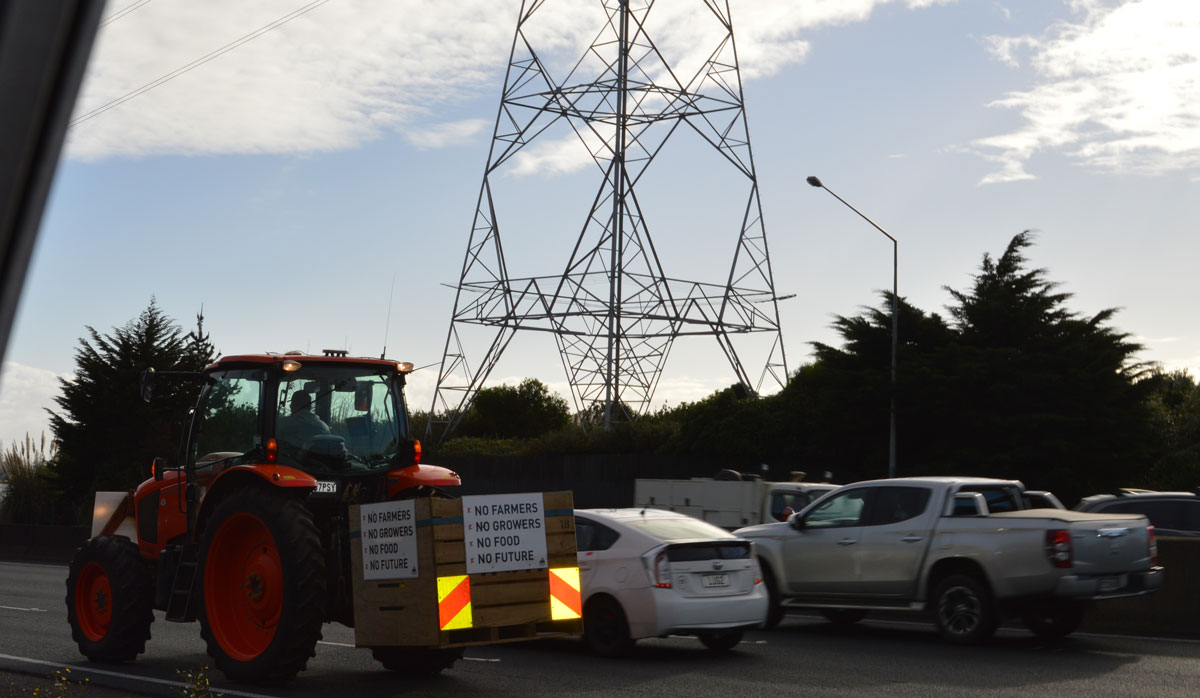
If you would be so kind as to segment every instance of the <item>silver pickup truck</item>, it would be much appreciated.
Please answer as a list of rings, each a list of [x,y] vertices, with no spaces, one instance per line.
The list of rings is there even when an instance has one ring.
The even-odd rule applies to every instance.
[[[1163,583],[1153,529],[1141,515],[1096,515],[1056,509],[1026,509],[1019,481],[956,477],[923,477],[860,482],[832,491],[783,522],[741,528],[734,533],[754,541],[771,599],[768,627],[778,623],[786,608],[818,608],[833,623],[854,623],[872,611],[906,611],[931,614],[941,636],[956,643],[974,643],[990,638],[1002,617],[1019,616],[1030,630],[1042,636],[1061,637],[1075,631],[1092,601],[1150,593]]]

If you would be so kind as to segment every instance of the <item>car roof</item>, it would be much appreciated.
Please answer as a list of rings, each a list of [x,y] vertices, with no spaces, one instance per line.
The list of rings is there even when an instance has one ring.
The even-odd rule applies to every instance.
[[[597,518],[618,522],[625,522],[634,520],[696,518],[686,514],[652,507],[633,507],[629,508],[615,508],[577,509],[576,513],[591,515]]]
[[[981,485],[1015,485],[1023,488],[1022,483],[1018,480],[969,476],[916,476],[912,477],[888,478],[851,483],[855,485],[896,483],[901,484],[909,483],[916,484],[944,484],[951,485],[958,484]]]

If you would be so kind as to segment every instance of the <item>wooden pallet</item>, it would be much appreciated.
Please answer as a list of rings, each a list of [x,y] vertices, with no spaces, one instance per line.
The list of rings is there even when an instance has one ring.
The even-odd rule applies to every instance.
[[[473,621],[471,627],[448,630],[439,628],[437,577],[467,575],[462,500],[427,498],[415,501],[419,577],[410,579],[363,580],[358,505],[350,508],[351,567],[354,575],[355,638],[357,646],[404,646],[449,647],[508,642],[582,633],[582,619],[551,620],[548,568],[577,567],[573,500],[571,491],[542,493],[548,569],[469,574],[469,582]]]

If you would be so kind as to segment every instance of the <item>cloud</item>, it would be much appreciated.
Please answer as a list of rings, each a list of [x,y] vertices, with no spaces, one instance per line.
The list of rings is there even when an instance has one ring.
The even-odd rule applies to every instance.
[[[437,115],[469,98],[498,93],[520,0],[459,0],[449,3],[420,0],[330,0],[105,112],[73,126],[68,137],[67,156],[89,162],[115,156],[140,157],[164,154],[305,153],[351,149],[396,130],[420,147],[436,148],[460,142],[482,129],[474,120],[441,123]],[[261,2],[161,0],[122,16],[101,29],[75,114],[77,119],[265,28],[305,6],[298,0],[265,0]],[[822,27],[865,21],[876,7],[900,0],[733,0],[733,10],[743,79],[761,78],[806,58],[811,47],[800,33]],[[561,80],[604,22],[597,0],[556,0],[544,3],[529,26],[541,57],[552,59]],[[658,2],[651,13],[656,41],[684,76],[692,74],[707,58],[705,38],[719,29],[702,3]],[[908,0],[902,4],[917,9],[939,3],[929,0]]]
[[[1033,179],[1026,166],[1038,152],[1059,151],[1091,170],[1152,175],[1200,167],[1200,50],[1200,3],[1180,3],[1173,0],[1075,0],[1072,5],[1080,20],[1055,24],[1041,37],[989,37],[985,45],[998,60],[1016,67],[1025,52],[1040,82],[1028,90],[1011,93],[989,105],[1018,112],[1025,124],[1015,131],[976,140],[964,149],[996,163],[1000,168],[984,177],[981,184]]]
[[[0,447],[23,440],[26,434],[38,439],[43,432],[50,438],[49,418],[45,410],[49,408],[58,408],[53,399],[59,394],[59,377],[70,378],[66,375],[60,376],[50,371],[31,367],[13,362],[4,362],[0,375]]]
[[[491,124],[483,119],[468,119],[460,121],[435,125],[424,129],[418,128],[409,130],[406,134],[406,138],[415,146],[422,149],[435,149],[469,142],[471,138]]]

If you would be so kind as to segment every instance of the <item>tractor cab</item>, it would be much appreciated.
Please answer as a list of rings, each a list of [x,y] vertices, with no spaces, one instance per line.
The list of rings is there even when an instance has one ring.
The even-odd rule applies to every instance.
[[[235,465],[257,463],[291,467],[321,479],[376,473],[419,462],[419,445],[411,438],[403,387],[412,364],[373,359],[352,359],[328,351],[326,356],[288,355],[251,355],[226,357],[206,369],[204,384],[191,422],[185,464],[219,470]]]

